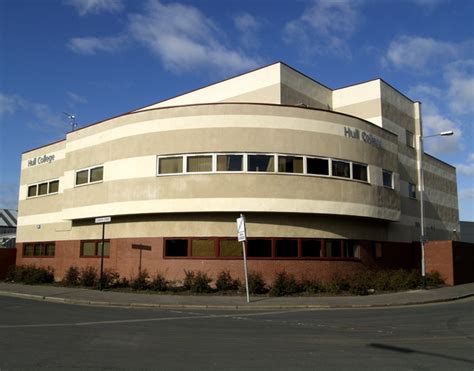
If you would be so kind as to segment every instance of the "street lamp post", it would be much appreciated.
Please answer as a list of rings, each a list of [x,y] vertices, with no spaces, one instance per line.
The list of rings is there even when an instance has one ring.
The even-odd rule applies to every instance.
[[[426,288],[426,280],[425,257],[425,244],[426,240],[424,224],[424,174],[423,161],[424,153],[423,144],[423,140],[427,138],[439,136],[451,136],[455,133],[452,131],[444,131],[437,134],[425,136],[420,135],[419,138],[420,167],[419,166],[420,192],[420,232],[421,254],[421,266],[422,284],[423,288]]]

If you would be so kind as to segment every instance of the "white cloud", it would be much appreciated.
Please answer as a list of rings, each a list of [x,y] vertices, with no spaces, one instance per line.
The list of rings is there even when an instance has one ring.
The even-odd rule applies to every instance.
[[[255,17],[247,13],[240,13],[242,14],[235,15],[233,19],[235,25],[239,31],[243,32],[252,31],[256,31],[259,27],[259,23]]]
[[[87,103],[88,101],[86,98],[79,95],[73,92],[69,91],[68,90],[67,95],[72,102],[75,103]]]
[[[416,99],[422,99],[417,97],[429,97],[440,98],[444,95],[443,94],[442,90],[436,87],[424,84],[419,84],[409,89],[408,94]]]
[[[240,41],[242,45],[248,48],[254,48],[259,45],[258,38],[258,31],[261,26],[261,21],[256,18],[250,14],[246,13],[241,13],[233,17],[234,24],[239,32],[240,36]]]
[[[454,134],[453,136],[448,136],[432,138],[424,141],[424,149],[429,153],[437,155],[444,153],[444,154],[451,153],[460,153],[464,148],[461,142],[462,132],[461,126],[457,123],[439,114],[429,114],[423,116],[423,135],[427,136],[439,133],[445,131],[453,130]]]
[[[452,111],[457,114],[465,114],[474,113],[474,59],[469,60],[462,60],[454,62],[446,67],[444,77],[448,85],[448,96],[450,101],[449,104]]]
[[[384,60],[395,67],[413,69],[421,71],[432,65],[434,61],[439,63],[442,59],[445,61],[456,57],[461,53],[462,46],[452,43],[440,41],[434,39],[414,36],[407,36],[405,35],[397,38],[391,42]]]
[[[468,176],[474,175],[474,153],[470,153],[467,158],[467,162],[463,163],[456,164],[456,166],[458,173]]]
[[[73,6],[81,17],[87,14],[97,14],[103,12],[110,12],[112,13],[121,11],[124,8],[122,0],[67,0],[66,3]]]
[[[350,48],[346,41],[356,29],[360,23],[362,17],[357,8],[360,1],[340,0],[317,0],[308,8],[303,13],[298,19],[288,22],[285,26],[284,33],[285,39],[289,44],[297,42],[300,47],[304,48],[306,53],[333,54],[350,55]]]
[[[166,68],[175,72],[179,72],[197,67],[206,66],[228,72],[234,72],[255,67],[259,64],[257,60],[246,55],[242,51],[230,49],[219,41],[220,31],[211,19],[207,17],[196,8],[192,6],[175,3],[163,4],[156,0],[149,0],[146,11],[141,14],[130,15],[129,30],[131,35],[160,58]]]
[[[117,51],[123,48],[126,43],[126,38],[121,36],[115,37],[105,37],[101,38],[95,37],[82,37],[72,38],[69,42],[67,46],[73,51],[79,54],[90,55],[94,55],[100,52],[109,52],[109,53]]]
[[[23,99],[15,95],[9,95],[1,94],[0,92],[0,117],[5,116],[9,114],[12,114],[20,108],[21,108],[24,103]]]
[[[24,112],[30,115],[34,119],[34,123],[29,126],[36,128],[49,129],[61,128],[65,127],[65,123],[61,113],[55,113],[46,105],[41,103],[31,102],[17,95],[10,95],[0,94],[0,114],[12,114],[18,111]]]

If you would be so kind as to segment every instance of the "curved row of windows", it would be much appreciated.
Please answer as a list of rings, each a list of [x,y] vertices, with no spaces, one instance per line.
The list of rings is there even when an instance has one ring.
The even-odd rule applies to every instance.
[[[164,156],[158,156],[157,161],[157,175],[169,175],[187,173],[239,172],[287,173],[313,175],[327,176],[345,178],[367,182],[369,181],[368,165],[351,161],[338,159],[314,157],[299,155],[265,154],[261,153],[213,153],[209,154],[184,154]]]
[[[272,258],[277,259],[286,258],[303,259],[326,258],[359,258],[360,254],[360,242],[352,240],[334,239],[285,238],[249,238],[246,244],[246,253],[249,258]],[[164,241],[164,258],[237,258],[242,257],[243,253],[242,244],[235,239],[225,238],[166,238]]]

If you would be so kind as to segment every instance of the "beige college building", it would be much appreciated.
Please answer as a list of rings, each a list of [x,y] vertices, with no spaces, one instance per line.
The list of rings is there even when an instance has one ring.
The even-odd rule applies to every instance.
[[[234,277],[242,277],[242,246],[236,239],[236,218],[243,212],[247,220],[249,269],[271,278],[275,272],[285,270],[298,276],[327,278],[336,272],[351,272],[374,267],[416,267],[419,260],[420,214],[419,193],[419,158],[424,155],[426,236],[431,240],[456,240],[459,229],[456,168],[418,150],[417,138],[422,134],[421,103],[413,101],[382,80],[378,79],[334,90],[319,83],[283,63],[276,63],[238,76],[68,133],[65,139],[24,153],[22,157],[17,238],[17,264],[34,263],[54,267],[58,278],[70,266],[99,265],[102,227],[94,218],[110,216],[105,232],[105,268],[118,270],[121,275],[131,277],[138,272],[138,250],[131,245],[145,245],[151,249],[142,251],[142,267],[152,274],[158,272],[172,279],[181,279],[185,270],[201,270],[214,277],[222,270],[229,270]]]

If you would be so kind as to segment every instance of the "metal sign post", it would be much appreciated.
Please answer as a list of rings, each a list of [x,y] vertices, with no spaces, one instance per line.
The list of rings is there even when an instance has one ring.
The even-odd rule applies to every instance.
[[[100,274],[100,278],[99,287],[101,291],[103,288],[103,276],[104,256],[104,249],[105,229],[105,224],[111,222],[111,217],[101,217],[99,218],[95,218],[95,223],[98,224],[102,224],[102,230],[101,251],[101,255]]]
[[[247,267],[246,246],[246,231],[245,218],[243,214],[240,214],[240,218],[237,218],[237,227],[238,241],[243,243],[242,244],[243,251],[244,265],[244,271],[245,277],[246,293],[247,303],[251,302],[250,301],[249,294],[248,276]]]

